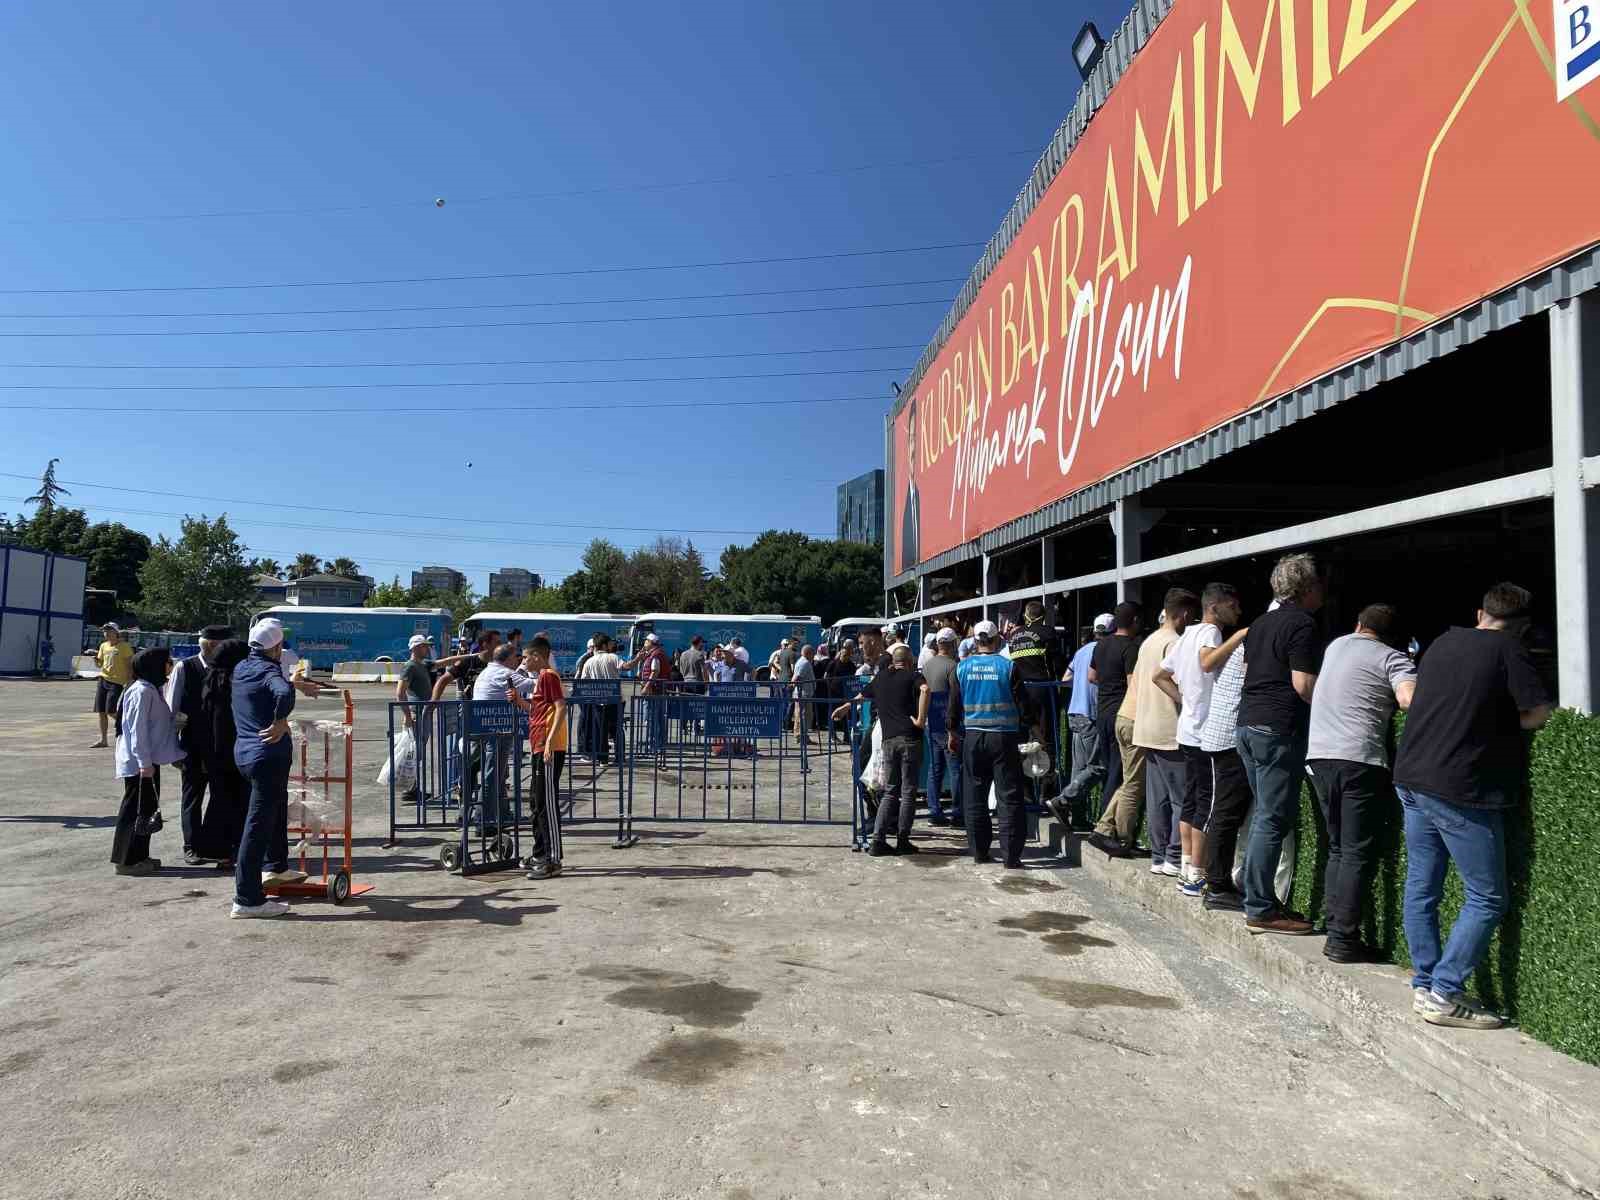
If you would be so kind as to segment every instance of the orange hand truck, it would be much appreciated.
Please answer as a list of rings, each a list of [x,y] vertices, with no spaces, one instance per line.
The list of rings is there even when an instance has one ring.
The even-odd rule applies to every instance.
[[[325,897],[336,905],[374,889],[373,883],[353,883],[352,831],[354,704],[350,690],[343,690],[344,721],[322,720],[292,721],[292,731],[296,744],[296,766],[289,778],[290,807],[289,834],[301,836],[298,849],[299,868],[308,874],[303,882],[270,884],[264,889],[272,895]],[[309,767],[310,745],[320,733],[324,752],[321,772],[313,775]],[[336,828],[325,815],[338,804],[333,789],[338,784],[343,788],[342,819]],[[334,741],[342,742],[343,774],[334,775]],[[320,807],[324,815],[313,816],[315,785],[321,785]],[[317,846],[321,848],[321,875],[311,875]],[[334,848],[342,841],[342,862]]]

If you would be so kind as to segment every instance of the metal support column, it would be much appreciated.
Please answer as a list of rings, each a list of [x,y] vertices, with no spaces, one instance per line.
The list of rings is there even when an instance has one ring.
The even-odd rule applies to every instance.
[[[1600,696],[1600,511],[1600,493],[1593,490],[1600,480],[1585,479],[1585,459],[1600,452],[1600,297],[1591,292],[1557,303],[1550,311],[1553,461],[1552,466],[1556,584],[1556,617],[1559,704],[1591,714]]]
[[[1158,509],[1146,510],[1136,496],[1117,500],[1110,517],[1116,550],[1116,602],[1126,600],[1141,603],[1141,586],[1138,575],[1132,570],[1142,558],[1142,537],[1160,518],[1165,511]]]

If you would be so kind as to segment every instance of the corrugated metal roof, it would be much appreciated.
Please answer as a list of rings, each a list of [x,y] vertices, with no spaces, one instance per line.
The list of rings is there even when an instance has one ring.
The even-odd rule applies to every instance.
[[[1600,289],[1600,248],[1589,248],[1445,319],[1223,423],[1217,427],[928,560],[919,567],[923,574],[1049,532],[1058,526],[1210,462],[1307,417],[1314,416],[1384,383],[1584,292]],[[889,582],[891,587],[913,576],[910,572]]]

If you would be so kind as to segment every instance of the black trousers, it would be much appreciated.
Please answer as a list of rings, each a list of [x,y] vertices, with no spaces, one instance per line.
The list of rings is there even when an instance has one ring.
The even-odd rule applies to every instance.
[[[130,866],[149,858],[150,836],[135,834],[136,821],[153,813],[159,808],[160,786],[160,772],[157,766],[151,778],[146,779],[136,775],[124,779],[124,793],[118,816],[110,860],[115,865]]]
[[[1103,808],[1107,806],[1121,784],[1123,777],[1121,752],[1116,734],[1116,714],[1114,709],[1110,712],[1098,716],[1096,721],[1099,740],[1099,749],[1103,770],[1102,788],[1101,792]]]
[[[181,765],[182,781],[180,814],[184,853],[198,848],[202,823],[202,807],[209,780],[209,771],[203,758],[192,753]]]
[[[562,862],[562,843],[560,825],[560,778],[565,755],[565,751],[554,751],[548,769],[542,754],[532,754],[530,768],[530,817],[534,842],[534,857],[548,860],[556,864]]]
[[[968,730],[962,740],[962,758],[964,766],[963,802],[968,848],[976,858],[988,857],[995,834],[988,807],[991,784],[996,790],[999,840],[1004,861],[1008,864],[1019,864],[1027,833],[1023,780],[1018,733]]]
[[[1330,947],[1353,949],[1359,945],[1363,899],[1376,867],[1375,844],[1385,811],[1394,812],[1393,790],[1387,768],[1345,760],[1319,759],[1306,763],[1327,826],[1329,847],[1323,902]]]
[[[1206,752],[1212,771],[1212,794],[1209,809],[1202,811],[1199,826],[1207,836],[1205,872],[1207,885],[1214,891],[1234,891],[1233,870],[1236,855],[1239,831],[1252,803],[1252,795],[1242,759],[1237,749]]]
[[[231,762],[213,758],[208,762],[209,800],[194,836],[193,847],[201,857],[225,861],[235,860],[238,854],[249,797],[249,785]]]

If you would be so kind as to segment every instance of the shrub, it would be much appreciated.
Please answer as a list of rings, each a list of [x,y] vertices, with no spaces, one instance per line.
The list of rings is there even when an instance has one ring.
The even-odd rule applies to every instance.
[[[1600,1065],[1600,873],[1595,867],[1600,818],[1600,719],[1563,709],[1533,739],[1530,770],[1531,801],[1507,815],[1507,859],[1511,906],[1473,982],[1485,1002],[1508,1013],[1526,1033],[1586,1062]],[[1379,842],[1379,865],[1366,904],[1362,929],[1369,941],[1391,953],[1396,963],[1411,965],[1401,920],[1406,861],[1397,797]],[[1292,906],[1314,917],[1320,915],[1327,850],[1326,828],[1309,785],[1302,789],[1301,832]],[[1462,884],[1453,867],[1448,874],[1440,916],[1446,936],[1463,900]]]

